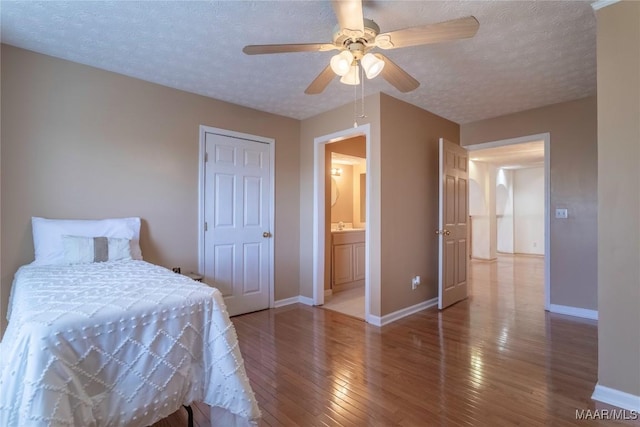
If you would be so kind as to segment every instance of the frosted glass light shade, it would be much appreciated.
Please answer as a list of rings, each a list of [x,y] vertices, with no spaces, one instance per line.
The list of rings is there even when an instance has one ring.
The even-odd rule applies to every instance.
[[[346,75],[349,71],[354,59],[353,54],[349,51],[343,51],[338,54],[333,56],[330,61],[330,65],[335,74],[342,76]]]
[[[358,65],[352,65],[350,68],[349,72],[344,75],[340,80],[340,82],[345,84],[352,85],[358,85],[360,82],[359,73],[359,69]]]
[[[368,53],[361,59],[361,64],[363,68],[368,79],[372,79],[380,74],[380,73],[384,67],[385,63],[373,54]]]

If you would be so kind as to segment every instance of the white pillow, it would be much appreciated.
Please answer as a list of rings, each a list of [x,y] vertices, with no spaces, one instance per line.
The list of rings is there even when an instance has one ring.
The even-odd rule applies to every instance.
[[[142,253],[139,245],[140,217],[92,220],[46,219],[32,216],[32,223],[35,259],[32,265],[43,265],[66,264],[62,236],[101,237],[124,238],[130,240],[131,257],[138,260],[142,260]]]
[[[123,238],[92,237],[70,236],[62,236],[64,255],[65,262],[71,264],[83,264],[87,263],[100,262],[124,260],[132,260],[131,253],[130,240]]]

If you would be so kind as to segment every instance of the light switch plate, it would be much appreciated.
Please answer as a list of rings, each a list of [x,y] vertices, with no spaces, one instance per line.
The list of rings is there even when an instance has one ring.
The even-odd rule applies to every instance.
[[[568,209],[564,208],[557,208],[555,212],[555,218],[560,219],[567,219],[568,217]]]

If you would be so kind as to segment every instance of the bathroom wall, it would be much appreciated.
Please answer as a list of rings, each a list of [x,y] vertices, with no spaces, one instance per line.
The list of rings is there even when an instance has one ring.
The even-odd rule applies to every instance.
[[[365,207],[366,195],[366,185],[361,185],[364,181],[361,184],[361,175],[364,174],[366,180],[366,161],[362,161],[361,163],[353,166],[353,224],[354,228],[366,228],[366,217],[361,216],[361,209]],[[364,221],[360,220],[364,217]]]
[[[340,176],[331,176],[331,180],[334,181],[338,192],[338,197],[335,204],[331,208],[331,222],[334,223],[342,222],[347,223],[353,223],[354,219],[353,198],[354,198],[353,171],[353,167],[350,165],[338,164],[332,164],[332,167],[340,168],[342,171]]]

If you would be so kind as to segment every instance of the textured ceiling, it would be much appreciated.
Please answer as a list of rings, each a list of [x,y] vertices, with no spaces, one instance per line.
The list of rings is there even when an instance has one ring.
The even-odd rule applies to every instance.
[[[303,119],[354,101],[354,87],[340,84],[336,78],[322,95],[304,95],[305,88],[326,65],[334,52],[313,52],[248,56],[242,54],[242,46],[253,44],[330,42],[336,21],[330,1],[109,1],[49,1],[43,2],[2,0],[1,9],[2,24],[1,35],[4,43],[253,108],[299,119]],[[365,17],[375,20],[383,32],[473,15],[480,21],[479,31],[473,39],[386,51],[386,55],[422,83],[414,92],[403,95],[380,77],[365,82],[365,94],[384,92],[459,123],[464,123],[593,95],[596,89],[596,49],[595,16],[589,1],[372,1],[364,2]]]

